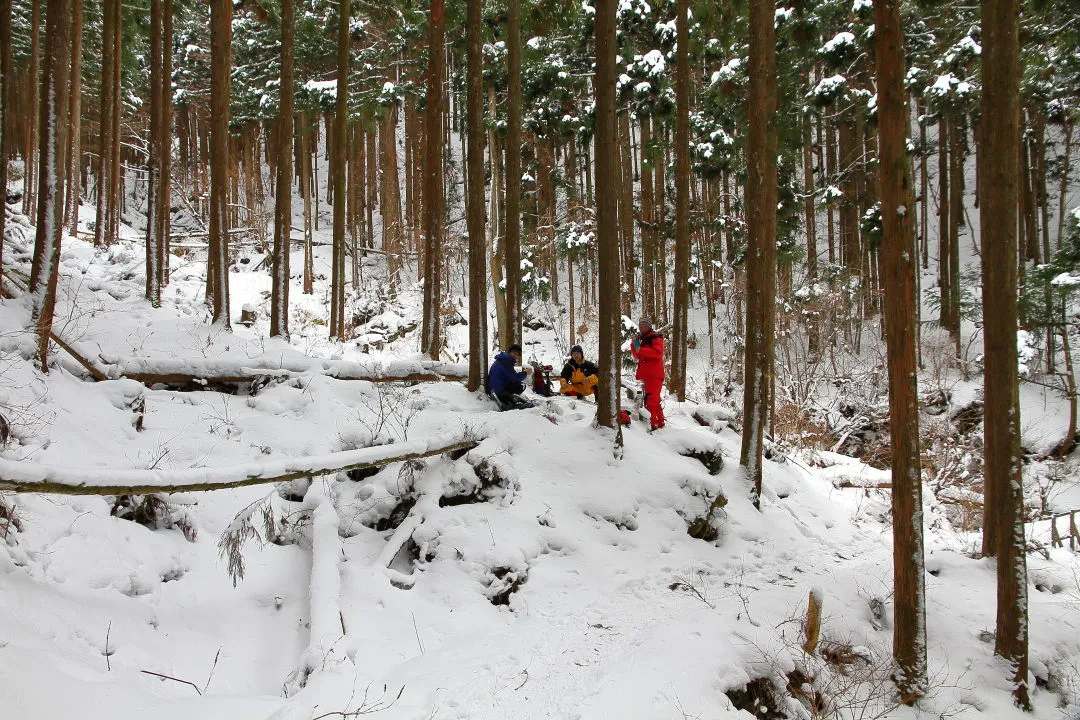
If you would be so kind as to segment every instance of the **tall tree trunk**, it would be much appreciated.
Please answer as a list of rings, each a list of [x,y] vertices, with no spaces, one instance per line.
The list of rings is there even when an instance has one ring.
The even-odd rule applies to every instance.
[[[23,213],[28,216],[34,214],[36,205],[35,188],[38,181],[36,159],[38,144],[38,135],[40,130],[38,113],[40,97],[39,91],[40,71],[40,0],[32,0],[31,9],[29,76],[29,100],[24,133],[24,176]]]
[[[421,350],[434,360],[439,360],[443,343],[441,322],[443,219],[444,204],[443,163],[443,121],[444,103],[443,78],[445,63],[444,45],[445,27],[445,0],[431,0],[429,13],[428,56],[428,80],[425,116],[425,162],[423,180],[424,218],[425,222],[424,291],[423,319],[421,333]]]
[[[121,0],[104,0],[103,7],[102,54],[99,111],[99,145],[97,161],[97,185],[95,235],[95,246],[104,246],[110,242],[108,219],[111,205],[115,202],[110,195],[111,156],[112,138],[115,131],[112,125],[112,95],[115,90],[113,86],[113,54],[115,50],[113,38],[115,31],[115,15],[114,8]]]
[[[950,204],[951,220],[949,229],[950,235],[949,267],[951,299],[950,304],[950,330],[953,340],[957,359],[961,358],[960,341],[961,322],[960,315],[960,269],[959,240],[960,228],[964,226],[964,151],[966,131],[962,117],[955,117],[950,133]]]
[[[161,160],[165,150],[161,144],[162,102],[163,98],[162,53],[162,29],[163,21],[161,0],[150,0],[150,51],[149,55],[150,107],[147,177],[147,225],[145,243],[145,297],[153,307],[161,307],[161,293],[159,265],[161,261],[160,252],[162,240],[159,234],[161,227],[157,218],[162,206],[159,201]]]
[[[680,402],[685,401],[686,391],[687,344],[689,304],[688,286],[690,269],[690,177],[689,150],[689,113],[690,93],[688,49],[688,10],[689,0],[677,0],[676,27],[677,44],[676,57],[676,115],[675,148],[676,163],[675,178],[676,200],[675,235],[675,252],[672,343],[671,341],[671,372],[668,386],[671,393],[675,394]]]
[[[350,0],[338,0],[338,48],[335,120],[332,141],[333,235],[329,333],[331,338],[345,340],[345,292],[345,270],[346,238],[345,216],[347,205],[347,193],[346,184],[348,159],[347,154],[349,132],[348,127],[348,77],[350,50]]]
[[[749,0],[750,42],[749,46],[750,114],[747,150],[747,182],[746,186],[748,247],[747,264],[746,356],[744,390],[744,430],[740,461],[753,483],[752,497],[755,507],[760,507],[763,444],[770,403],[769,399],[773,373],[776,270],[776,248],[775,241],[777,188],[775,112],[776,65],[774,15],[774,3],[766,0]]]
[[[985,363],[984,402],[985,502],[983,553],[997,556],[997,607],[995,651],[1013,666],[1014,701],[1023,708],[1031,708],[1027,686],[1028,664],[1028,634],[1026,548],[1023,508],[1023,488],[1016,336],[1018,327],[1015,218],[1020,130],[1018,25],[1020,6],[1019,0],[982,0],[982,112],[984,153],[994,161],[980,163],[984,199],[979,210],[982,239],[983,316],[995,320],[984,325]]]
[[[804,152],[803,163],[804,167],[805,221],[806,228],[807,282],[812,290],[817,282],[817,262],[815,200],[813,169],[813,157],[811,123],[810,114],[804,115],[802,133]],[[815,355],[819,352],[818,309],[812,306],[806,319],[807,327],[808,350],[810,354]],[[816,292],[811,292],[810,298],[816,297]]]
[[[158,265],[158,287],[163,289],[168,283],[168,273],[170,253],[171,216],[172,198],[172,148],[174,115],[172,86],[173,16],[173,0],[162,0],[163,19],[162,32],[162,77],[161,94],[162,116],[160,130],[161,134],[160,143],[162,150],[159,181],[160,190],[159,195],[160,210],[158,214],[160,245],[160,261]]]
[[[520,344],[522,340],[521,257],[521,133],[522,117],[520,11],[521,0],[508,0],[507,50],[508,54],[508,90],[506,151],[506,209],[504,253],[506,290],[505,295],[508,335],[503,339],[505,345]]]
[[[648,157],[652,140],[652,118],[647,116],[641,119],[641,189],[642,227],[641,231],[642,257],[641,300],[642,314],[654,320],[657,316],[656,299],[656,239],[658,234],[655,222],[654,170]]]
[[[13,63],[11,39],[12,19],[12,0],[0,0],[0,200],[3,204],[0,208],[0,284],[2,284],[3,270],[2,262],[3,254],[3,239],[5,235],[6,206],[8,183],[9,137],[13,130],[11,102],[12,98],[11,88]]]
[[[43,373],[48,373],[47,355],[53,321],[63,228],[67,163],[64,151],[66,147],[70,56],[71,10],[70,0],[49,0],[46,13],[46,50],[40,98],[40,129],[39,180],[36,235],[29,290],[31,301],[31,319],[37,331],[39,359]]]
[[[469,258],[469,372],[468,389],[473,392],[484,386],[487,367],[487,305],[486,224],[484,200],[484,135],[482,27],[482,0],[467,0],[467,89],[467,219]]]
[[[598,365],[602,368],[597,396],[597,425],[614,428],[619,413],[621,380],[620,256],[617,206],[618,184],[606,180],[616,178],[617,133],[616,128],[616,39],[615,18],[616,0],[597,0],[595,22],[596,69],[594,78],[595,116],[595,149],[597,241],[599,272],[599,340]],[[621,438],[621,432],[617,436],[617,443]]]
[[[83,18],[83,0],[72,0],[72,37],[69,106],[69,131],[66,155],[68,168],[68,182],[66,194],[65,226],[71,236],[76,236],[78,228],[78,212],[80,200],[79,170],[81,165],[81,121]],[[0,238],[4,237],[0,231]]]
[[[396,132],[397,124],[397,110],[395,105],[387,106],[379,131],[381,179],[381,185],[379,193],[380,213],[382,220],[382,249],[388,253],[388,267],[389,281],[392,291],[396,290],[401,279],[400,272],[404,249],[402,219],[398,176]]]
[[[618,211],[620,230],[623,277],[623,291],[621,295],[622,314],[630,316],[635,298],[635,266],[633,190],[634,182],[629,119],[629,111],[618,114],[618,146],[617,165],[619,194],[618,199]]]
[[[929,150],[927,142],[926,122],[923,118],[924,112],[921,100],[917,105],[917,111],[919,118],[919,135],[920,193],[921,200],[920,207],[920,244],[921,266],[924,271],[929,268],[929,243],[928,239],[929,217],[929,189],[928,162]]]
[[[110,166],[109,174],[107,232],[106,244],[111,245],[118,241],[123,197],[121,154],[121,141],[123,134],[121,123],[122,106],[121,91],[123,48],[123,4],[121,0],[117,0],[112,4],[113,18],[112,29],[111,78],[112,90],[110,94],[111,111],[109,160]]]
[[[950,233],[951,212],[950,205],[949,138],[951,122],[945,113],[940,113],[938,120],[938,178],[939,222],[938,238],[939,324],[951,333],[953,292],[951,285],[950,261],[951,249]]]
[[[498,338],[501,344],[508,335],[505,295],[503,287],[503,275],[505,264],[503,258],[504,245],[502,231],[503,204],[500,197],[503,191],[502,153],[495,131],[495,120],[497,116],[497,109],[494,85],[489,87],[489,111],[492,121],[489,125],[488,134],[488,154],[491,167],[491,192],[489,202],[488,247],[492,290],[495,304]]]
[[[1065,214],[1069,183],[1070,161],[1074,124],[1071,120],[1066,119],[1064,129],[1065,134],[1063,155],[1061,157],[1061,174],[1059,190],[1059,198],[1057,220],[1057,235],[1055,249],[1061,250],[1066,225]]]
[[[906,146],[909,122],[904,79],[906,73],[900,0],[877,0],[874,6],[880,149],[879,189],[883,229],[881,256],[884,280],[885,328],[888,361],[890,430],[892,440],[894,621],[893,655],[898,671],[894,675],[902,703],[911,704],[926,693],[926,650],[924,560],[917,378],[916,369],[915,275],[918,270],[918,258],[911,252],[915,245],[914,192]]]
[[[301,113],[299,118],[300,126],[298,134],[299,151],[301,167],[300,176],[301,195],[303,201],[304,223],[304,254],[303,277],[303,294],[313,294],[313,277],[314,273],[313,262],[313,233],[312,200],[313,187],[312,176],[312,153],[309,146],[311,125],[306,113]]]
[[[295,76],[294,71],[295,13],[295,0],[281,0],[281,51],[280,100],[275,138],[276,160],[275,209],[270,335],[288,337],[291,233],[292,225],[292,200],[294,113]]]
[[[213,322],[227,329],[232,328],[229,305],[228,188],[231,155],[228,131],[231,63],[231,34],[232,0],[211,0],[211,109],[210,132],[210,228],[209,237],[210,253],[209,274]]]

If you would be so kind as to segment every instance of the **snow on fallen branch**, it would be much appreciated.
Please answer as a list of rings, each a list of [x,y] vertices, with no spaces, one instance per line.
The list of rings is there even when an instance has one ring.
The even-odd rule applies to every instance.
[[[325,360],[298,355],[294,357],[276,357],[232,359],[218,358],[209,359],[124,357],[101,357],[108,365],[106,372],[111,377],[124,377],[145,383],[163,382],[171,384],[201,380],[207,382],[244,382],[262,375],[322,375],[341,380],[364,380],[374,382],[463,380],[467,378],[467,367],[461,364],[418,360],[401,360],[366,363],[336,360]]]
[[[62,467],[26,461],[14,461],[0,458],[0,490],[75,495],[106,495],[206,491],[282,482],[363,468],[378,467],[391,463],[412,460],[475,447],[480,439],[471,431],[464,429],[425,439],[306,457],[293,457],[253,462],[231,466],[175,469],[125,469]]]

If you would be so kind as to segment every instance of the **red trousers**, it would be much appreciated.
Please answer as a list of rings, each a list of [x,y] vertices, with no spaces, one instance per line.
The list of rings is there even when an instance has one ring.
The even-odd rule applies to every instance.
[[[661,402],[661,391],[663,384],[663,380],[658,378],[643,379],[644,397],[644,404],[645,408],[650,414],[650,421],[651,429],[655,430],[664,427],[665,423]]]

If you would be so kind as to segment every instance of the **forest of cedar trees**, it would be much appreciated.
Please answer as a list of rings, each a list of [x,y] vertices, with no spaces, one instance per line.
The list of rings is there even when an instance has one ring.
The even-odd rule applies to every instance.
[[[613,428],[624,403],[624,344],[640,316],[665,331],[669,357],[666,391],[679,401],[741,400],[742,464],[755,506],[762,494],[762,458],[820,436],[824,385],[835,407],[878,428],[857,452],[891,472],[895,686],[906,704],[927,692],[923,525],[923,486],[964,448],[982,473],[974,522],[982,531],[981,555],[995,558],[998,590],[994,651],[1007,661],[1017,705],[1029,704],[1025,524],[1031,513],[1023,481],[1019,387],[1031,381],[1068,400],[1069,423],[1044,456],[1065,459],[1076,445],[1074,273],[1080,272],[1080,215],[1070,208],[1080,109],[1080,22],[1073,0],[793,0],[776,4],[763,0],[384,0],[0,0],[0,187],[7,187],[7,219],[27,215],[36,233],[28,277],[3,265],[5,294],[26,293],[41,370],[50,371],[60,255],[74,237],[103,249],[129,241],[145,247],[145,302],[159,307],[177,262],[204,261],[206,321],[227,330],[242,317],[230,303],[230,279],[240,254],[258,256],[273,285],[265,306],[271,336],[290,337],[296,321],[290,279],[308,296],[325,278],[325,333],[342,344],[355,336],[354,298],[376,284],[389,294],[422,288],[418,350],[433,360],[467,359],[469,390],[483,387],[490,358],[545,322],[564,347],[585,341],[600,368],[595,423]],[[960,430],[920,429],[921,408],[947,403],[947,375],[983,386],[969,408],[983,428],[978,445]],[[451,357],[445,337],[455,323],[468,326],[468,350]],[[862,363],[878,368],[873,394],[851,371]]]

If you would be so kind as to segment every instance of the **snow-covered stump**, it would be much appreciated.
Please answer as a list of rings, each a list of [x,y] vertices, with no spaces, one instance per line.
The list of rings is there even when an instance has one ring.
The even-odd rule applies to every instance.
[[[341,608],[341,590],[340,559],[343,555],[339,531],[339,518],[327,481],[313,483],[305,497],[305,505],[312,510],[312,565],[309,591],[310,637],[307,648],[301,657],[297,668],[286,682],[288,695],[293,695],[305,686],[313,672],[353,661],[345,642],[346,629]]]

